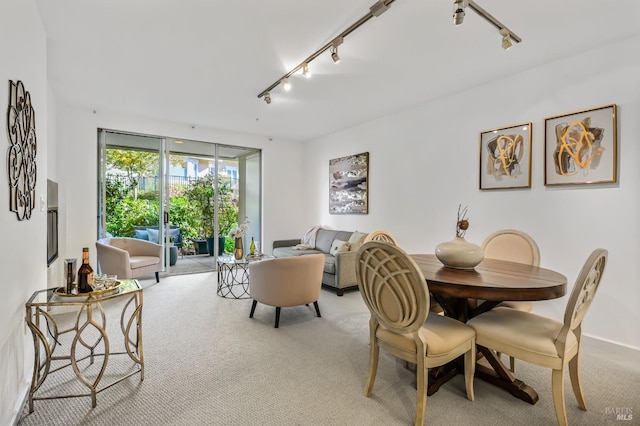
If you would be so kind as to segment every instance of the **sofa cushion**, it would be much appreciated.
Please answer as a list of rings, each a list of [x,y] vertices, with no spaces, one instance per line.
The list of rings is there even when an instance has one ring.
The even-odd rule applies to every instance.
[[[289,257],[305,255],[312,254],[323,254],[321,251],[312,249],[304,250],[298,250],[293,247],[278,247],[274,248],[272,253],[274,257],[278,258],[283,257]]]
[[[332,244],[329,255],[330,254],[334,256],[339,252],[344,252],[349,251],[350,245],[347,241],[336,239],[335,239]]]
[[[335,274],[336,270],[335,263],[335,257],[330,255],[325,255],[325,261],[323,271],[330,274]]]
[[[148,236],[148,240],[155,243],[159,243],[159,231],[156,229],[147,228]]]
[[[357,251],[363,243],[364,240],[368,234],[366,233],[361,233],[357,231],[354,231],[348,241],[349,242],[351,246],[350,250],[353,251]]]
[[[130,269],[136,269],[152,265],[160,264],[160,258],[151,256],[130,256]]]
[[[328,254],[330,252],[331,246],[336,237],[339,231],[331,230],[321,229],[317,231],[316,240],[316,249]]]
[[[143,230],[135,229],[134,232],[135,238],[145,240],[149,240],[149,235],[147,231],[148,230]]]

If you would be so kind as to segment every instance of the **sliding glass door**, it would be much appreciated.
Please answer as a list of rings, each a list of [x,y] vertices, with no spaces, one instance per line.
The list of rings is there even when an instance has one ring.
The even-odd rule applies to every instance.
[[[99,135],[99,238],[106,235],[147,239],[165,246],[165,271],[175,274],[211,271],[216,267],[215,257],[233,251],[233,240],[228,238],[229,231],[242,223],[248,222],[250,228],[247,245],[252,236],[259,243],[261,232],[261,152],[255,149],[229,146],[204,142],[100,130]]]

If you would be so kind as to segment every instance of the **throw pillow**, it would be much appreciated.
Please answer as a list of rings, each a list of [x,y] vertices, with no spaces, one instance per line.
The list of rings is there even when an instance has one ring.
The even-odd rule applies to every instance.
[[[149,241],[156,243],[159,243],[159,231],[156,229],[147,228],[148,236]]]
[[[135,238],[145,240],[149,240],[149,235],[147,231],[145,230],[140,230],[136,229],[134,230],[135,236]]]
[[[334,256],[339,252],[345,252],[349,251],[350,247],[350,245],[347,241],[339,240],[334,240],[331,247],[330,252],[330,254]]]
[[[169,234],[170,232],[170,237],[172,242],[176,243],[180,243],[181,242],[180,235],[180,229],[178,228],[173,228],[175,229],[170,229]]]
[[[351,247],[351,251],[357,251],[363,243],[364,240],[368,234],[366,233],[361,233],[357,231],[354,231],[348,241],[350,243]]]

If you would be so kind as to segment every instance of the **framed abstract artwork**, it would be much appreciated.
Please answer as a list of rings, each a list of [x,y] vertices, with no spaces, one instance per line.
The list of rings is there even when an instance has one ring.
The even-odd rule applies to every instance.
[[[483,190],[525,188],[531,188],[531,143],[532,127],[530,122],[501,128],[484,131],[480,135],[480,173],[479,188]]]
[[[369,152],[329,160],[329,214],[368,214],[368,176]]]
[[[617,182],[617,125],[616,104],[600,107],[552,117],[545,119],[545,126],[544,181],[545,185],[559,185],[613,183]]]

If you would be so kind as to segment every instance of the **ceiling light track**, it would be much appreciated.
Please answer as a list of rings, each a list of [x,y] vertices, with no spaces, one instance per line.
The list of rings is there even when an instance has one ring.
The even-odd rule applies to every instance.
[[[271,99],[270,92],[284,81],[300,70],[306,70],[309,74],[309,64],[324,52],[330,49],[332,60],[337,64],[340,60],[338,53],[338,46],[343,43],[344,38],[368,21],[374,17],[378,17],[389,9],[390,5],[397,0],[379,0],[370,7],[369,12],[342,32],[329,42],[313,53],[291,70],[268,87],[259,94],[258,98],[264,98],[267,103],[271,103]]]
[[[511,47],[511,40],[517,43],[522,42],[522,39],[492,15],[472,0],[454,0],[454,12],[453,17],[455,25],[461,25],[463,21],[465,14],[464,10],[467,6],[488,22],[497,28],[502,37],[502,47],[506,50]]]

